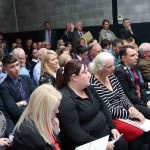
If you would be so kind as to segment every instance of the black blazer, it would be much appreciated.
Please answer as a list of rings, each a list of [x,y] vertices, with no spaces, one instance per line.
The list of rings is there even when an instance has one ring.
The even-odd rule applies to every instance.
[[[20,130],[16,130],[14,136],[13,150],[56,150],[54,146],[52,145],[50,145],[46,143],[45,142],[42,137],[39,133],[35,125],[31,119],[30,122],[28,122],[25,120],[24,120],[19,129]],[[56,135],[55,134],[55,138],[59,144],[60,144],[58,139]]]
[[[52,50],[56,50],[57,48],[57,42],[58,38],[57,40],[57,35],[55,31],[51,30],[51,43],[52,47],[51,48]],[[39,32],[38,41],[42,42],[46,41],[45,36],[45,30],[43,30]]]
[[[16,122],[22,113],[25,108],[26,107],[18,107],[16,104],[16,102],[18,102],[22,100],[21,94],[20,94],[18,89],[16,85],[14,83],[12,79],[8,76],[7,76],[5,80],[4,80],[0,86],[0,95],[6,108],[6,110],[10,116],[11,116],[13,121]],[[23,86],[23,88],[26,94],[27,99],[29,99],[30,96],[32,92],[35,88],[35,86],[33,82],[29,76],[21,75],[19,77],[21,82]]]
[[[127,68],[122,64],[118,66],[117,66],[114,73],[115,73],[115,74],[120,82],[123,89],[125,93],[130,100],[133,104],[139,104],[145,106],[146,106],[147,101],[149,101],[150,100],[150,96],[146,94],[146,89],[148,88],[148,84],[146,83],[140,83],[140,85],[141,99],[142,100],[138,101],[138,96],[136,90],[136,86],[134,82],[134,78],[133,80]]]

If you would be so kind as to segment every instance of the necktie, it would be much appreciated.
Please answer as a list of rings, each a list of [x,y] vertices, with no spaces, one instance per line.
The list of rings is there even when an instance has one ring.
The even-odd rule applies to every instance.
[[[49,29],[48,34],[49,41],[51,44],[51,31]]]
[[[133,67],[131,70],[131,71],[134,78],[135,83],[136,87],[136,89],[139,101],[141,99],[140,86],[140,79],[137,73]]]
[[[20,80],[17,80],[16,85],[21,95],[22,99],[22,100],[26,100],[26,94],[23,88],[22,84]]]
[[[80,33],[80,37],[82,37],[83,33],[81,31]]]

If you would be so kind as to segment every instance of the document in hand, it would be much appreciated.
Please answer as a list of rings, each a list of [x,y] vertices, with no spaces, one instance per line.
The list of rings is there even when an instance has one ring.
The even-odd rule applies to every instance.
[[[145,132],[146,132],[150,131],[150,120],[148,119],[144,119],[146,120],[142,123],[138,122],[139,121],[135,121],[128,119],[118,119],[120,120],[134,126],[144,131]]]
[[[75,149],[76,150],[106,150],[107,145],[109,137],[109,136],[110,135],[106,136],[97,140],[90,142],[86,144],[80,146]]]
[[[91,35],[91,31],[90,33],[89,31],[85,33],[81,38],[85,39],[85,40],[87,43],[91,41],[93,38],[92,33]]]

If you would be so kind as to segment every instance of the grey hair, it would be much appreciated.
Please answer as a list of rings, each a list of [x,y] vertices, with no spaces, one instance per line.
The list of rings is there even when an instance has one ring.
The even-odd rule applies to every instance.
[[[142,57],[143,57],[143,52],[147,52],[146,51],[150,50],[150,43],[142,43],[139,47],[139,52]]]
[[[92,74],[94,74],[99,70],[103,70],[103,69],[107,63],[109,61],[107,60],[113,59],[114,61],[114,56],[108,52],[101,52],[103,53],[99,53],[95,58],[89,65],[89,70],[90,70]]]

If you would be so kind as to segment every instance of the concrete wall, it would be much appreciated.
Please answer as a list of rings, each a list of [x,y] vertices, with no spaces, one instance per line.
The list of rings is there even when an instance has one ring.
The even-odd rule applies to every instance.
[[[45,20],[49,20],[53,23],[53,28],[64,28],[65,26],[66,21],[70,20],[74,22],[78,20],[82,20],[85,26],[93,26],[100,25],[103,18],[105,17],[111,20],[112,22],[112,5],[111,0],[31,0],[18,0],[16,4],[18,21],[19,31],[28,31],[39,30],[43,28],[43,23]]]
[[[124,19],[125,18],[129,18],[130,19],[132,23],[150,22],[150,1],[148,0],[118,0],[118,15],[122,15]]]
[[[0,0],[0,32],[16,32],[15,16],[14,13],[14,4],[13,2],[15,1],[11,0]]]
[[[78,20],[82,20],[85,26],[97,26],[101,25],[101,21],[105,18],[108,18],[112,22],[112,0],[0,0],[0,32],[10,33],[11,32],[17,32],[16,31],[14,4],[13,2],[16,1],[16,11],[17,15],[18,25],[19,32],[28,31],[32,31],[41,30],[43,27],[43,21],[47,20],[51,21],[53,25],[53,28],[64,28],[66,21],[72,21],[74,22]],[[150,4],[149,0],[118,0],[118,14],[123,16],[123,18],[126,17],[130,19],[132,23],[150,22],[149,18],[150,14]]]

